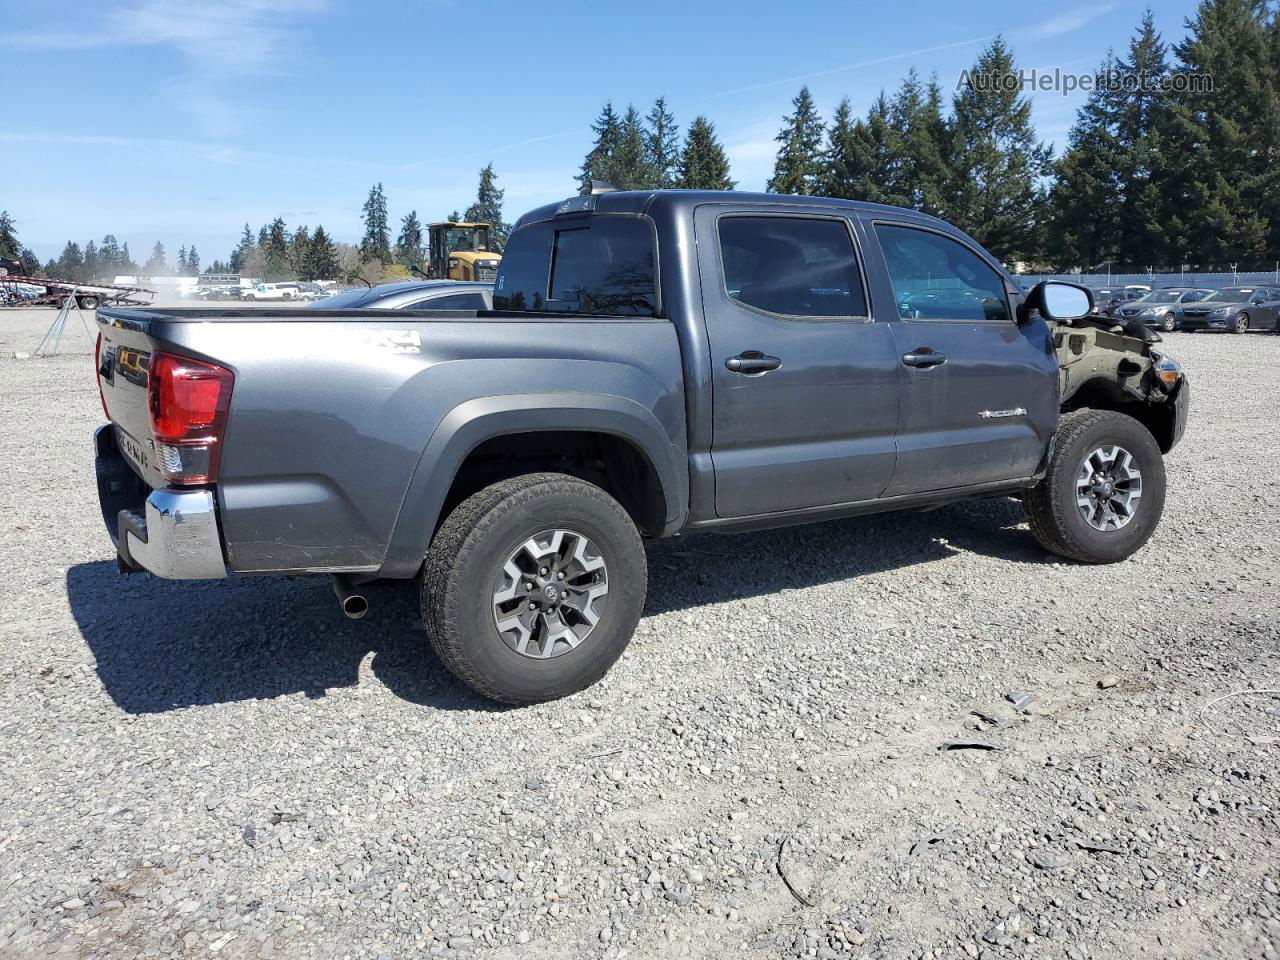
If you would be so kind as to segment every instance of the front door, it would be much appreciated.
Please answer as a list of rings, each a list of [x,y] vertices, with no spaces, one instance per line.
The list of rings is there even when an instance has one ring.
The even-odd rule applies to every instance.
[[[900,385],[897,352],[890,326],[871,316],[862,261],[852,223],[841,211],[779,205],[766,215],[717,204],[700,207],[695,218],[703,304],[712,365],[713,397],[712,455],[717,516],[735,518],[872,499],[881,495],[893,474]]]
[[[897,496],[1024,479],[1036,473],[1058,420],[1058,366],[1049,329],[1040,317],[1018,326],[1004,276],[971,246],[944,232],[907,223],[877,221],[868,230],[882,254],[872,272],[878,298],[890,297],[900,317],[893,327],[902,391],[896,468],[885,496]]]

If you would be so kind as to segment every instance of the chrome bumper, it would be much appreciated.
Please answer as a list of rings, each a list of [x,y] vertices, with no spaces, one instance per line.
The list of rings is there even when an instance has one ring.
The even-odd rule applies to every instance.
[[[141,505],[125,505],[138,484],[116,446],[113,427],[106,425],[95,433],[99,495],[105,521],[116,547],[121,567],[126,570],[145,570],[165,579],[214,579],[227,577],[217,521],[216,505],[212,492],[205,489],[181,490],[162,489],[150,491]]]

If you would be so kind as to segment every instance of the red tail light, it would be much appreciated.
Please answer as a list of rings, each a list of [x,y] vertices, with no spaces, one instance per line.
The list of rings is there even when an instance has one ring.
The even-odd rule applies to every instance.
[[[233,372],[217,365],[157,351],[151,355],[148,377],[148,393],[151,429],[158,470],[171,482],[177,484],[200,484],[216,480],[219,457],[234,380]]]

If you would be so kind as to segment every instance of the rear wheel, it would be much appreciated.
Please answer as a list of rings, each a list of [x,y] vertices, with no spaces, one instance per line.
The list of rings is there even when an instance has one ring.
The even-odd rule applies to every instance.
[[[1248,331],[1249,327],[1249,318],[1246,313],[1242,312],[1235,317],[1232,325],[1231,332],[1235,334],[1242,334]]]
[[[1048,470],[1039,484],[1024,494],[1024,504],[1032,533],[1048,551],[1085,563],[1110,563],[1126,559],[1143,546],[1155,530],[1162,513],[1166,490],[1163,457],[1151,433],[1134,418],[1112,411],[1079,410],[1063,416]]]
[[[89,310],[98,308],[99,303],[99,299],[97,296],[89,295],[87,296],[79,297],[79,306],[83,309]]]
[[[569,695],[595,683],[625,651],[638,622],[647,591],[647,564],[637,529],[621,504],[597,486],[564,474],[540,473],[510,478],[479,491],[453,510],[433,540],[422,574],[422,609],[431,642],[444,664],[459,678],[485,697],[513,704],[541,702]]]

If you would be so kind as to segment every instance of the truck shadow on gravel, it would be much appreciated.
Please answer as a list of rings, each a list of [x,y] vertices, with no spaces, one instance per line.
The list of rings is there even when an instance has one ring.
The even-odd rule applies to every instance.
[[[194,706],[295,695],[322,698],[329,690],[356,686],[363,661],[388,690],[405,701],[441,709],[498,710],[506,709],[480,697],[450,675],[432,653],[418,612],[416,590],[401,584],[370,584],[370,614],[358,622],[341,617],[327,578],[242,577],[221,581],[170,582],[145,575],[122,577],[113,562],[101,561],[71,566],[65,580],[72,613],[93,654],[103,687],[121,709],[132,714],[157,713]],[[704,536],[650,546],[650,587],[646,615],[814,586],[943,560],[964,550],[1016,563],[1052,563],[1022,524],[1021,506],[1011,500],[987,500],[954,505],[931,513],[886,514],[734,536]]]

